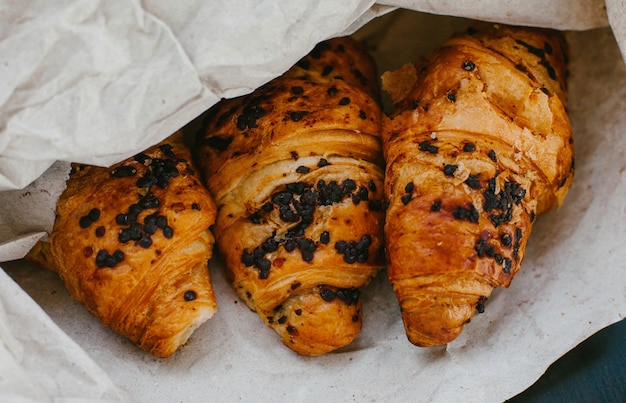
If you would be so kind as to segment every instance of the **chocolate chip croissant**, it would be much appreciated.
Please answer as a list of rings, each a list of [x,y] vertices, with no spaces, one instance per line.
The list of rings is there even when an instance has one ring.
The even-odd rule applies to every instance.
[[[383,75],[383,89],[389,93],[396,106],[392,116],[384,122],[383,142],[386,163],[385,192],[389,203],[385,231],[389,279],[398,298],[407,335],[411,342],[420,346],[442,345],[455,339],[477,311],[481,313],[494,287],[507,287],[519,269],[535,217],[562,202],[568,190],[574,169],[572,132],[565,108],[566,80],[566,44],[561,33],[547,30],[484,24],[449,39],[426,60]]]
[[[48,244],[39,243],[27,257],[58,272],[72,296],[83,304],[87,310],[116,332],[129,338],[143,349],[158,357],[168,357],[187,341],[192,332],[216,312],[216,303],[208,272],[208,261],[211,257],[214,239],[208,228],[215,222],[216,210],[213,200],[199,178],[192,163],[190,150],[180,142],[180,132],[170,139],[110,168],[73,164],[66,188],[58,202],[55,222]]]
[[[197,160],[218,207],[215,234],[218,246],[225,260],[228,274],[237,293],[266,323],[280,334],[285,345],[303,355],[319,355],[349,344],[359,333],[362,325],[360,291],[384,264],[381,253],[383,230],[383,182],[380,95],[373,61],[357,41],[347,37],[322,42],[285,74],[246,96],[222,101],[209,111],[205,128],[199,133],[197,141]]]

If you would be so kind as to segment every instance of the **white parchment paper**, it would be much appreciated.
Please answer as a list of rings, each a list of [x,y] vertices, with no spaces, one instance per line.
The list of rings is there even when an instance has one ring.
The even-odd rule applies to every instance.
[[[243,0],[239,1],[189,2],[185,7],[162,1],[72,1],[4,1],[0,3],[0,71],[11,79],[0,82],[0,188],[13,190],[0,193],[0,260],[5,271],[19,284],[0,280],[0,307],[39,305],[69,337],[55,331],[36,348],[26,348],[33,362],[53,359],[59,367],[81,365],[92,379],[100,379],[80,392],[97,400],[110,385],[107,377],[136,401],[320,401],[502,401],[531,385],[552,362],[590,335],[626,316],[626,280],[623,276],[626,253],[621,246],[626,238],[626,135],[626,69],[619,50],[626,42],[624,6],[617,1],[585,1],[525,2],[524,7],[496,1],[462,2],[397,1],[293,2]],[[353,345],[322,357],[304,358],[283,347],[276,335],[239,301],[224,278],[220,259],[213,259],[211,270],[219,306],[216,316],[196,331],[186,346],[167,360],[154,359],[106,328],[69,297],[56,274],[17,260],[38,238],[45,237],[52,224],[54,205],[68,170],[64,159],[105,165],[147,147],[193,119],[221,97],[243,94],[284,71],[321,39],[354,32],[369,45],[382,71],[395,68],[431,50],[452,32],[467,25],[467,19],[434,15],[438,13],[496,21],[566,29],[571,50],[569,110],[576,143],[576,176],[564,207],[539,218],[532,233],[522,269],[509,289],[494,292],[483,314],[476,317],[457,340],[443,348],[419,349],[407,343],[395,299],[383,272],[364,292],[364,329]],[[37,374],[23,362],[0,361],[0,379],[16,379],[9,390],[0,380],[0,399],[16,396],[38,401],[72,397],[76,393],[65,385],[84,375],[42,366]],[[14,323],[25,321],[36,327],[50,319],[20,312],[0,318],[4,346],[21,346]],[[57,344],[67,349],[66,355],[49,355],[44,348]],[[30,392],[35,376],[47,379],[33,396]],[[396,5],[434,14],[391,11]],[[125,396],[112,393],[109,397],[119,401]],[[24,295],[17,303],[14,296],[17,291]]]
[[[0,402],[41,402],[50,401],[54,398],[69,402],[107,402],[126,401],[130,396],[114,385],[106,373],[72,340],[60,329],[40,307],[32,302],[31,297],[18,287],[6,273],[0,270],[0,288],[2,295],[0,302]]]

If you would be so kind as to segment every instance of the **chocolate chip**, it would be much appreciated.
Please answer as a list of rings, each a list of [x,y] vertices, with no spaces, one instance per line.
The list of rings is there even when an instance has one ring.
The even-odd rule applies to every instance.
[[[243,108],[242,113],[238,116],[237,121],[237,128],[242,131],[248,129],[252,129],[258,127],[258,120],[266,115],[266,110],[257,104],[261,101],[261,98],[254,98]]]
[[[335,248],[337,252],[343,255],[344,262],[351,264],[357,262],[363,263],[367,261],[369,257],[369,251],[368,249],[372,242],[371,236],[367,234],[364,234],[359,241],[349,240],[351,241],[346,241],[340,240],[335,243]]]
[[[108,256],[108,252],[105,250],[101,250],[96,254],[96,258],[95,261],[97,266],[100,267],[105,267],[106,265],[106,261]]]
[[[487,301],[487,298],[483,296],[480,296],[477,303],[476,308],[477,312],[480,313],[484,313],[485,309],[485,305]]]
[[[502,235],[501,233],[500,239],[501,243],[506,247],[510,247],[512,244],[512,240],[511,236],[507,233],[503,233]]]
[[[469,175],[465,182],[470,188],[475,189],[479,189],[482,187],[480,182],[479,179],[479,175],[477,175],[469,174]]]
[[[305,166],[298,166],[296,170],[297,173],[305,174],[310,172],[310,168],[309,168]]]
[[[133,158],[135,161],[140,163],[141,164],[145,165],[150,159],[150,157],[143,153],[136,154]]]
[[[328,231],[325,231],[321,233],[320,238],[320,243],[324,244],[328,244],[330,241],[330,236]]]
[[[111,255],[105,250],[100,250],[96,256],[95,262],[97,266],[101,268],[106,267],[113,268],[124,259],[124,254],[121,250],[117,250]]]
[[[336,293],[337,298],[349,305],[357,304],[361,294],[360,290],[357,288],[351,287],[353,288],[342,288],[337,290]]]
[[[197,294],[196,292],[192,290],[189,290],[185,292],[183,296],[184,300],[188,302],[191,301],[195,300],[197,298]]]
[[[504,258],[503,271],[504,273],[509,274],[510,274],[512,266],[512,262],[510,259],[506,258]]]
[[[438,151],[438,147],[434,145],[433,145],[428,141],[421,141],[418,146],[421,151],[424,151],[432,154],[436,154]]]
[[[324,288],[320,291],[320,295],[321,297],[324,301],[329,302],[333,301],[336,297],[336,295],[332,290]]]
[[[173,151],[173,148],[171,144],[161,144],[159,147],[160,151],[163,152],[164,155],[175,160],[176,156]]]
[[[129,223],[128,215],[127,214],[119,213],[121,214],[117,214],[115,220],[118,225],[128,225]]]
[[[116,250],[112,255],[116,261],[118,263],[122,262],[125,257],[125,256],[124,252],[120,250]]]
[[[146,234],[151,235],[152,235],[157,231],[156,220],[156,219],[144,224],[143,230]]]
[[[262,248],[264,252],[269,253],[275,252],[278,248],[279,244],[274,237],[269,237],[261,244],[261,248]]]
[[[340,99],[339,104],[340,105],[344,106],[350,104],[350,98],[348,97],[344,97]]]
[[[160,203],[159,199],[153,196],[152,194],[148,193],[147,195],[143,197],[139,200],[139,204],[142,209],[150,209],[158,207]]]
[[[110,175],[114,177],[119,178],[127,177],[135,175],[137,171],[135,167],[131,166],[122,166],[114,168],[111,172]]]
[[[136,186],[140,188],[148,188],[157,183],[157,179],[152,172],[148,171],[141,177],[136,181]]]
[[[444,167],[443,171],[446,176],[454,176],[454,174],[458,168],[458,165],[448,164],[447,163]]]
[[[477,223],[479,218],[479,214],[475,207],[470,203],[468,207],[458,206],[453,210],[453,216],[457,219],[466,220],[472,223]]]
[[[167,217],[162,215],[158,215],[156,216],[156,220],[155,222],[157,227],[162,229],[166,227],[167,225]]]
[[[432,212],[436,212],[440,211],[442,202],[440,202],[442,201],[438,199],[434,201],[431,206],[431,210]]]
[[[467,71],[473,71],[475,67],[475,63],[470,60],[467,60],[462,63],[462,68]]]
[[[293,111],[295,112],[290,112],[289,117],[292,121],[297,122],[299,121],[310,112],[306,111]]]
[[[92,220],[88,217],[90,216],[84,216],[79,219],[79,226],[84,229],[89,227],[92,223]]]
[[[255,258],[253,254],[248,251],[247,249],[244,249],[241,260],[243,264],[247,267],[253,266],[255,262]]]
[[[472,152],[476,150],[476,146],[472,143],[470,142],[468,142],[464,144],[463,149],[464,152]]]
[[[138,245],[142,247],[143,248],[149,248],[152,244],[153,242],[151,238],[148,234],[144,234],[138,241]]]
[[[291,252],[296,249],[297,245],[296,241],[293,239],[289,239],[285,241],[284,247],[287,252]]]
[[[95,233],[96,237],[103,237],[105,234],[106,230],[104,226],[100,226],[96,228]]]
[[[260,259],[258,259],[256,263],[259,268],[262,271],[260,272],[269,271],[270,267],[271,267],[271,263],[268,259],[262,258]]]
[[[172,238],[174,233],[173,228],[169,226],[165,226],[162,230],[164,237],[168,239]]]

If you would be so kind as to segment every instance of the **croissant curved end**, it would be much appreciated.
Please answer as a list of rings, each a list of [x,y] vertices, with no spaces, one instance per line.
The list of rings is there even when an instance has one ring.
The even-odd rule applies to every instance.
[[[348,302],[336,297],[336,289],[324,288],[324,292],[309,292],[300,295],[294,296],[282,304],[279,311],[272,312],[271,316],[264,318],[268,323],[281,337],[284,344],[297,353],[308,356],[318,356],[348,345],[357,337],[361,330],[362,325],[360,300]]]
[[[430,347],[447,344],[455,339],[462,332],[464,324],[468,323],[474,314],[475,308],[469,304],[456,305],[440,304],[436,305],[434,304],[430,306],[425,306],[419,309],[410,311],[402,309],[402,317],[407,337],[412,344],[422,347]]]

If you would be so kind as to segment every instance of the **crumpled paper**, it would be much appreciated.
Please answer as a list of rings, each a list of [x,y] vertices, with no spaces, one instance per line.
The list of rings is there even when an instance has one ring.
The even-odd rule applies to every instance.
[[[5,1],[0,4],[0,71],[4,79],[0,91],[0,190],[22,188],[40,175],[56,160],[108,165],[132,155],[161,140],[190,121],[220,99],[249,92],[285,71],[318,42],[329,37],[351,33],[372,19],[399,7],[426,12],[526,25],[548,26],[560,29],[588,29],[607,25],[609,21],[603,0],[526,1],[523,6],[514,2],[474,1],[382,0],[348,0],[339,5],[334,0],[325,0],[309,3],[244,0],[189,1],[175,5],[163,0],[128,1],[70,0],[61,4],[45,0]],[[624,5],[616,0],[605,3],[611,12],[611,25],[617,28],[619,42],[626,46]]]
[[[0,301],[0,364],[0,401],[9,402],[40,402],[51,401],[52,396],[63,399],[68,402],[74,400],[84,402],[111,402],[124,401],[130,397],[115,385],[104,371],[74,342],[60,329],[40,307],[33,303],[30,297],[9,278],[5,272],[0,270],[0,288],[3,292]]]
[[[70,298],[56,275],[20,261],[1,265],[72,339],[59,335],[47,344],[69,345],[69,352],[59,365],[90,358],[74,352],[73,342],[84,348],[110,378],[136,401],[213,401],[294,399],[302,401],[334,400],[501,401],[523,390],[542,374],[549,364],[588,336],[626,315],[626,288],[620,268],[626,256],[620,247],[626,237],[622,206],[626,196],[623,129],[626,125],[626,69],[619,53],[626,54],[625,7],[618,1],[526,1],[523,6],[511,2],[349,1],[340,3],[328,0],[304,4],[276,1],[197,1],[173,6],[165,1],[67,1],[62,4],[35,0],[0,3],[0,70],[7,79],[0,84],[0,189],[15,189],[0,194],[0,261],[16,260],[51,229],[55,200],[62,190],[68,161],[106,165],[140,151],[191,121],[220,98],[244,94],[286,70],[320,40],[354,32],[371,47],[382,71],[398,67],[431,50],[466,20],[404,11],[391,13],[396,7],[499,22],[577,30],[566,33],[572,49],[569,106],[577,149],[575,181],[563,207],[538,218],[521,271],[509,289],[494,292],[483,315],[477,316],[457,340],[443,348],[419,349],[407,343],[396,303],[383,272],[364,292],[364,330],[355,343],[341,351],[313,359],[294,355],[239,301],[224,278],[220,260],[212,261],[212,275],[219,305],[218,315],[195,332],[187,346],[168,360],[155,360],[106,328]],[[12,308],[15,283],[0,281],[0,305]],[[51,399],[71,396],[65,387],[43,387],[41,393]],[[11,329],[0,338],[6,345],[20,340]],[[0,379],[14,370],[0,363]],[[101,397],[102,385],[93,385],[93,399]],[[34,357],[44,357],[39,349],[28,349]],[[17,382],[27,391],[30,380]],[[34,317],[27,319],[36,324],[45,319]],[[55,371],[38,375],[55,378]],[[67,383],[77,374],[65,373]],[[398,38],[408,41],[398,49]],[[35,304],[26,298],[19,304]]]

